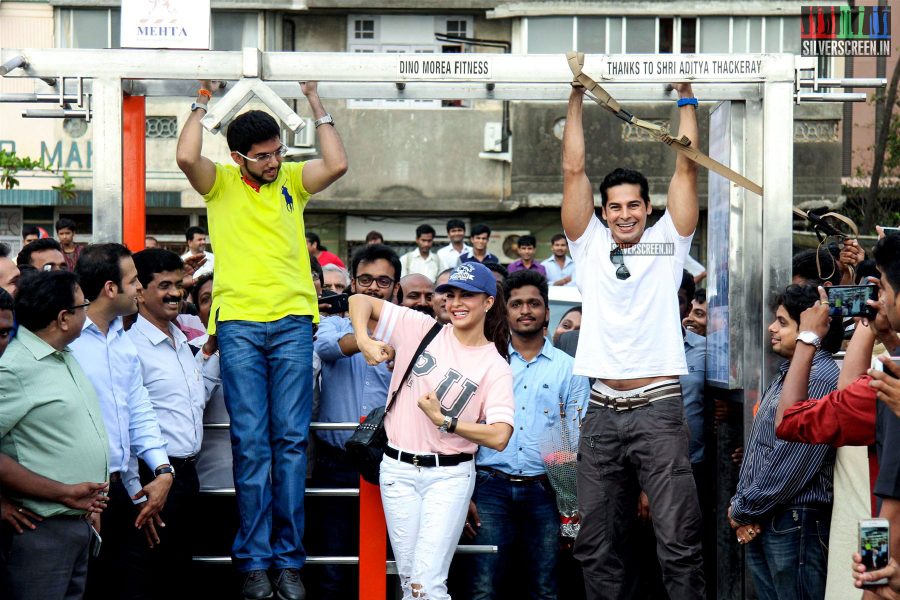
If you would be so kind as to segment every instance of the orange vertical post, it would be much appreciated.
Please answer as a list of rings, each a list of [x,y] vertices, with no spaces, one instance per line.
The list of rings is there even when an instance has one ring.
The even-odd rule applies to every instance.
[[[144,248],[146,231],[145,219],[146,197],[145,96],[125,96],[123,102],[123,243],[134,252]]]
[[[387,588],[386,575],[386,556],[387,539],[386,524],[380,494],[380,487],[369,483],[360,477],[359,488],[360,515],[359,572],[359,600],[385,600]]]

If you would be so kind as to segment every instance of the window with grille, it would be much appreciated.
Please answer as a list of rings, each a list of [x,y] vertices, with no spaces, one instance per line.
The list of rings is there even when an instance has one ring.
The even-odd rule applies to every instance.
[[[374,39],[375,35],[375,25],[374,20],[364,19],[358,19],[354,21],[354,39]]]
[[[153,139],[176,138],[178,133],[177,118],[173,116],[148,116],[145,120],[145,136],[149,139]]]

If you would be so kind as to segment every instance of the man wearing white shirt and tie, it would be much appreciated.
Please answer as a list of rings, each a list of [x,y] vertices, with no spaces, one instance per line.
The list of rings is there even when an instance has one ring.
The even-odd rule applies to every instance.
[[[472,253],[472,248],[464,242],[466,227],[464,221],[457,219],[452,219],[447,222],[446,227],[448,236],[450,243],[436,251],[441,263],[441,270],[453,269],[460,264],[460,255],[464,253]]]
[[[167,444],[169,459],[177,474],[161,516],[166,527],[158,530],[160,543],[151,550],[149,557],[153,572],[166,572],[168,577],[154,579],[156,597],[187,597],[187,586],[171,585],[172,581],[190,581],[191,552],[190,523],[199,494],[196,460],[203,438],[203,414],[206,403],[206,393],[200,369],[185,335],[174,323],[184,297],[182,286],[183,263],[177,254],[164,249],[152,248],[136,253],[133,257],[143,289],[138,301],[139,317],[127,335],[137,349],[144,382]],[[148,468],[133,456],[126,480],[146,480],[152,476]]]

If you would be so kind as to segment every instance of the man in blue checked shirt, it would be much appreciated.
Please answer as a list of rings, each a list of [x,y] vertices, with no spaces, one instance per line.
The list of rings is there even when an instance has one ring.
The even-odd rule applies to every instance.
[[[827,566],[827,552],[833,497],[833,471],[835,450],[829,446],[787,442],[775,437],[775,418],[786,374],[798,343],[814,345],[816,349],[812,364],[808,387],[808,398],[820,398],[837,388],[839,369],[831,355],[840,346],[842,335],[840,320],[836,320],[823,340],[809,331],[799,331],[800,314],[818,302],[819,295],[815,286],[790,285],[776,300],[775,321],[768,327],[773,351],[786,359],[762,396],[752,427],[741,468],[739,482],[729,510],[729,518],[739,543],[746,545],[748,563],[760,600],[776,600],[780,598],[798,598],[816,600],[824,598]]]
[[[332,316],[322,319],[316,334],[315,349],[322,363],[318,422],[357,422],[375,408],[385,404],[392,373],[385,363],[370,367],[357,347],[349,317]],[[358,548],[358,507],[354,498],[329,498],[325,518],[311,519],[306,523],[311,551],[324,556],[356,555]],[[395,303],[401,276],[401,264],[398,256],[391,248],[381,244],[364,246],[355,253],[351,262],[351,291]],[[354,488],[359,486],[359,474],[348,460],[343,446],[353,433],[349,430],[320,430],[315,433],[315,463],[311,488]],[[349,598],[358,594],[357,569],[351,566],[328,565],[321,568],[321,577],[308,580],[310,598]]]
[[[557,599],[556,572],[558,549],[559,516],[554,496],[541,459],[540,443],[548,429],[559,425],[561,403],[568,418],[574,418],[586,407],[589,396],[588,378],[572,375],[573,359],[553,346],[543,335],[548,319],[548,283],[538,272],[527,270],[511,274],[504,284],[511,337],[510,362],[513,372],[516,407],[514,432],[505,450],[499,452],[482,447],[476,456],[477,478],[468,520],[464,532],[478,544],[498,546],[498,553],[473,556],[470,585],[472,600],[499,599],[500,590],[509,590],[511,584],[504,580],[514,570],[523,581],[530,598]]]

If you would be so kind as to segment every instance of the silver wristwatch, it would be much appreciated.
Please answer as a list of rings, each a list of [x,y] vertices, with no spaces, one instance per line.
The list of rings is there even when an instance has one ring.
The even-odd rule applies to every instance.
[[[194,112],[196,110],[203,110],[204,112],[208,112],[208,109],[206,104],[204,104],[195,102],[191,104],[191,112]]]
[[[314,124],[317,129],[320,125],[329,124],[334,125],[334,120],[331,115],[326,113],[323,117],[315,120]]]
[[[814,346],[816,350],[821,349],[821,338],[817,334],[812,331],[803,331],[798,334],[797,339],[800,342],[810,345]]]
[[[452,417],[445,415],[442,424],[438,426],[438,430],[443,433],[447,433],[449,428],[452,423]]]

